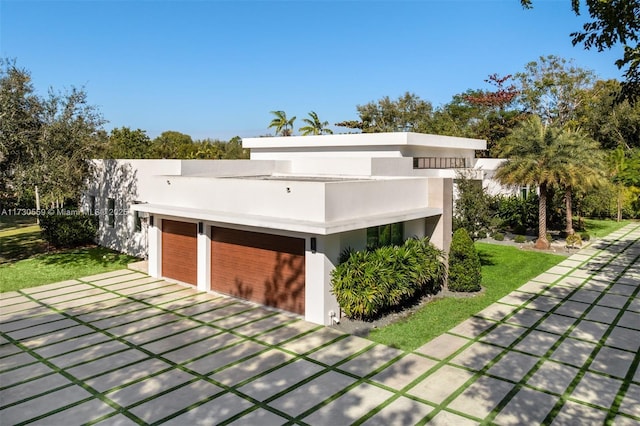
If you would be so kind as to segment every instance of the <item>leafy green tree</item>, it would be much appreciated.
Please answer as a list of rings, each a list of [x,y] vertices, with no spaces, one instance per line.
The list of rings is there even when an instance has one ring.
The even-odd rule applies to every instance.
[[[357,108],[360,119],[359,121],[345,121],[335,124],[337,126],[361,129],[363,133],[396,132],[428,132],[433,110],[432,103],[423,100],[413,93],[407,92],[396,100],[392,100],[387,96],[376,102],[370,102],[364,105],[358,105]]]
[[[616,80],[598,80],[588,94],[588,102],[579,109],[578,114],[582,117],[579,121],[584,129],[596,140],[600,143],[603,149],[613,149],[622,145],[625,149],[640,148],[640,102],[632,104],[627,100],[615,102],[616,95],[621,89],[620,83]]]
[[[27,70],[18,68],[14,60],[0,59],[0,201],[20,195],[20,186],[16,179],[16,175],[21,173],[21,170],[34,162],[38,149],[37,141],[41,133],[43,108],[41,99],[35,94],[30,74]]]
[[[615,150],[611,151],[607,159],[608,172],[615,189],[616,196],[617,216],[616,214],[617,221],[622,220],[622,210],[626,187],[640,186],[640,149],[632,151],[626,150],[620,145]]]
[[[287,136],[291,136],[293,131],[293,126],[296,119],[295,116],[289,119],[284,111],[279,110],[270,112],[275,116],[272,120],[268,127],[271,128],[275,128],[276,135]]]
[[[454,229],[465,228],[472,238],[478,238],[479,234],[483,231],[487,232],[490,228],[492,216],[491,207],[491,198],[483,187],[481,181],[471,179],[459,173],[456,180],[457,197],[454,204],[454,208],[453,223]]]
[[[640,0],[612,0],[608,1],[596,0],[587,0],[583,3],[578,0],[571,0],[571,7],[578,16],[585,2],[592,21],[583,24],[582,30],[571,33],[573,46],[582,43],[586,49],[596,48],[599,52],[622,43],[624,51],[623,57],[617,60],[616,64],[619,69],[627,68],[624,74],[626,80],[622,85],[619,100],[626,99],[634,103],[640,95],[640,46],[639,42],[640,36]],[[522,5],[526,8],[532,8],[532,0],[520,0]]]
[[[472,240],[467,232],[463,227],[454,232],[450,248],[448,261],[449,263],[448,282],[447,286],[449,290],[459,292],[472,292],[480,290],[482,277],[481,272],[481,265],[479,257]]]
[[[190,135],[175,131],[166,131],[153,140],[150,152],[151,152],[150,158],[154,158],[159,159],[164,158],[168,159],[173,158],[188,158],[193,149],[193,141]]]
[[[580,124],[577,120],[577,109],[587,101],[587,92],[593,85],[595,78],[593,72],[577,67],[571,61],[552,55],[540,57],[538,61],[529,62],[525,67],[525,71],[516,74],[521,86],[518,98],[518,102],[523,105],[526,113],[540,116],[545,125],[561,126],[568,124],[575,126]]]
[[[139,129],[133,130],[127,127],[122,127],[113,129],[110,134],[108,144],[105,155],[106,158],[123,159],[143,159],[150,157],[151,140],[144,130]]]
[[[328,128],[329,122],[327,121],[322,122],[319,118],[316,112],[312,111],[308,113],[310,118],[303,118],[302,121],[307,124],[307,125],[300,128],[299,130],[303,136],[312,135],[333,134],[332,130]]]
[[[549,248],[549,242],[546,237],[547,231],[547,200],[551,189],[562,184],[567,172],[567,165],[573,164],[572,144],[567,133],[555,127],[544,125],[539,117],[533,116],[516,129],[505,141],[501,146],[502,152],[508,160],[499,167],[495,176],[501,183],[508,185],[527,185],[539,187],[539,208],[537,248],[544,249]]]

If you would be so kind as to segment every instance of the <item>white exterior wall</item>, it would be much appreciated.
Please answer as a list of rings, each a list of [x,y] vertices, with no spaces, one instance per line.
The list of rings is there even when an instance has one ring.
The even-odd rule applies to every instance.
[[[472,157],[475,149],[483,149],[484,141],[405,133],[349,135],[247,139],[245,147],[252,148],[252,160],[109,160],[99,163],[99,175],[89,186],[87,194],[95,195],[98,209],[106,207],[107,198],[115,198],[117,208],[127,212],[134,201],[144,202],[135,208],[153,216],[154,226],[143,227],[143,232],[133,233],[133,214],[126,215],[112,228],[106,227],[106,217],[101,217],[99,244],[136,255],[144,255],[148,244],[149,275],[162,277],[162,219],[170,219],[195,223],[203,222],[204,232],[197,237],[198,255],[197,289],[206,291],[210,290],[210,228],[215,226],[301,238],[305,239],[306,286],[305,290],[306,320],[321,324],[331,324],[330,310],[339,315],[339,307],[331,291],[331,274],[342,250],[348,247],[358,250],[366,247],[367,227],[403,221],[405,237],[428,236],[437,247],[447,249],[451,239],[452,189],[451,170],[413,170],[413,156]],[[299,180],[295,176],[338,177],[344,180]],[[279,176],[278,180],[249,179],[266,175]],[[317,251],[311,252],[311,238],[317,238]]]

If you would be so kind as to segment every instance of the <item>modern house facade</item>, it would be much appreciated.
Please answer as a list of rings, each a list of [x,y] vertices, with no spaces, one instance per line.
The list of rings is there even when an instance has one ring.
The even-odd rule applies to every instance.
[[[243,147],[251,150],[251,160],[97,160],[97,175],[88,185],[84,206],[100,213],[99,244],[149,259],[149,274],[195,286],[200,290],[218,292],[304,316],[307,321],[327,325],[340,316],[340,309],[331,291],[331,272],[337,264],[341,252],[347,248],[362,249],[379,241],[391,242],[413,237],[429,237],[438,248],[448,250],[452,228],[453,168],[473,168],[475,151],[485,149],[486,141],[413,133],[384,133],[243,139]]]

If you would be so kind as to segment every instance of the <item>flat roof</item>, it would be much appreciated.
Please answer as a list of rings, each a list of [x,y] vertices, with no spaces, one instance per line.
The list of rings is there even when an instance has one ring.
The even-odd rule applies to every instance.
[[[325,148],[329,147],[340,148],[372,146],[380,147],[385,146],[415,146],[482,150],[486,149],[486,140],[409,132],[388,132],[386,133],[362,133],[346,134],[299,136],[277,137],[242,138],[243,148],[249,148],[254,150],[280,148]]]
[[[317,182],[324,183],[339,182],[362,181],[369,181],[375,179],[360,177],[338,176],[317,176],[295,175],[249,175],[245,176],[228,176],[222,178],[229,179],[239,179],[258,180],[281,181],[310,182]]]

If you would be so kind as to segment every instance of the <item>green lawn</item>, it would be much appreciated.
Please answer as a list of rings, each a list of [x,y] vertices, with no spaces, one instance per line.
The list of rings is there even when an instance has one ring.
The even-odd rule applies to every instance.
[[[623,227],[632,222],[629,220],[623,220],[619,222],[612,220],[590,219],[583,219],[585,230],[589,233],[591,237],[600,238]]]
[[[368,337],[372,340],[401,349],[410,351],[419,347],[463,321],[519,287],[542,272],[562,261],[566,257],[553,254],[521,250],[515,247],[482,243],[475,243],[482,262],[482,284],[485,289],[484,294],[468,298],[446,298],[434,300],[426,305],[410,317],[400,322],[373,331]]]
[[[3,217],[0,226],[0,292],[6,292],[100,273],[123,268],[137,259],[131,256],[120,254],[102,247],[91,247],[51,252],[47,252],[48,246],[40,237],[39,227],[32,218],[20,219]]]

